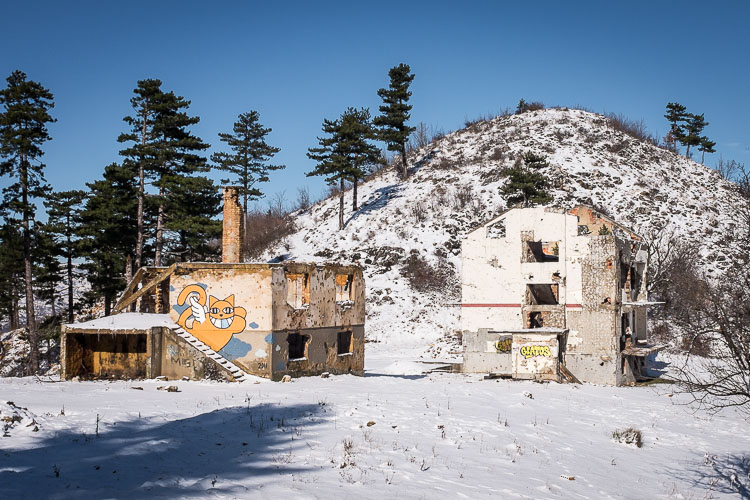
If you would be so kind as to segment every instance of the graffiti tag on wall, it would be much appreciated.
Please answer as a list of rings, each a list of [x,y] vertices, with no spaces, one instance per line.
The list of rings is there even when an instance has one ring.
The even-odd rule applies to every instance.
[[[177,322],[180,326],[210,347],[215,351],[219,351],[229,342],[233,335],[242,332],[246,325],[246,309],[234,305],[234,294],[222,300],[207,294],[205,288],[197,284],[192,284],[185,287],[179,294],[175,310],[179,310],[177,306],[189,305],[181,312]]]
[[[520,353],[524,358],[528,359],[532,357],[552,357],[551,351],[549,346],[545,345],[542,346],[538,345],[525,345],[520,348]]]
[[[501,337],[496,341],[494,345],[495,349],[498,353],[506,353],[511,351],[512,343],[512,337],[507,337],[503,338]]]

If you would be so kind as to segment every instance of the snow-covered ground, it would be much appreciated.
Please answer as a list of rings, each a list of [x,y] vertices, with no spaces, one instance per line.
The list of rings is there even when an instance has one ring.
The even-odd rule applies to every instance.
[[[131,498],[135,497],[298,498],[579,498],[729,498],[747,495],[750,442],[747,421],[732,411],[713,416],[691,411],[669,385],[627,388],[490,380],[473,375],[423,371],[430,366],[412,362],[421,351],[400,351],[397,356],[379,344],[368,344],[366,377],[342,376],[303,378],[284,384],[255,379],[239,384],[188,381],[42,382],[34,378],[0,379],[0,416],[8,437],[0,437],[0,498]],[[630,427],[643,431],[643,447],[614,442],[612,432]],[[176,385],[180,392],[158,391],[158,387]],[[744,486],[730,486],[733,473]]]

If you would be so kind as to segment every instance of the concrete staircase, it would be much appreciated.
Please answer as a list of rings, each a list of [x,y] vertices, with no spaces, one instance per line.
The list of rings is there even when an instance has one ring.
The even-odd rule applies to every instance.
[[[239,367],[219,354],[187,331],[180,327],[172,328],[172,329],[176,334],[205,355],[215,361],[221,366],[230,372],[235,381],[240,382],[247,380],[249,378],[247,373]]]

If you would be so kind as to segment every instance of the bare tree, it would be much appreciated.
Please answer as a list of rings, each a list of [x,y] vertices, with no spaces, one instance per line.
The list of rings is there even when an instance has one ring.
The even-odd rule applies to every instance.
[[[736,407],[750,415],[750,244],[750,170],[738,163],[736,176],[742,204],[737,209],[738,233],[732,239],[728,255],[732,263],[730,270],[717,280],[696,280],[690,287],[681,287],[690,293],[690,303],[684,314],[676,315],[673,319],[687,334],[688,342],[705,342],[710,348],[709,356],[697,358],[688,353],[684,362],[674,367],[678,386],[685,392],[691,395],[695,404],[710,411],[717,411],[730,407]]]

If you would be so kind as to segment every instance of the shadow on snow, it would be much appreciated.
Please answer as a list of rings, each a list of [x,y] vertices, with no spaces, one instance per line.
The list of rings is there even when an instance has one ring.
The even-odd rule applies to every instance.
[[[142,497],[146,496],[181,497],[201,496],[207,493],[241,495],[249,490],[234,483],[255,477],[302,472],[311,468],[294,464],[294,451],[307,445],[299,436],[303,429],[327,421],[326,409],[320,405],[295,405],[287,406],[261,404],[254,406],[225,408],[187,418],[155,424],[156,417],[115,422],[97,436],[66,430],[41,440],[36,448],[14,451],[7,450],[0,454],[0,498],[31,498],[50,497],[61,498]]]

